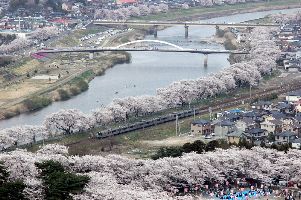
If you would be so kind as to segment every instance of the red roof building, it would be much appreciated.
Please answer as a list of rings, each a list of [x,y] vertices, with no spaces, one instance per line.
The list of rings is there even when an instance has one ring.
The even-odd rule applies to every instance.
[[[137,3],[137,0],[116,0],[116,3],[120,5],[121,4],[132,4]]]

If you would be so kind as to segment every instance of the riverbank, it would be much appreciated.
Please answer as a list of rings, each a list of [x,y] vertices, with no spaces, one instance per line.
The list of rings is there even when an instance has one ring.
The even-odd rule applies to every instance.
[[[13,117],[23,113],[34,111],[45,107],[56,101],[62,101],[67,100],[87,90],[89,86],[89,82],[97,76],[103,75],[107,69],[112,67],[117,64],[128,62],[130,61],[130,56],[125,53],[106,55],[106,59],[102,56],[96,59],[99,63],[101,60],[101,64],[95,63],[84,69],[81,69],[76,73],[64,78],[65,79],[50,80],[52,76],[46,77],[45,79],[37,80],[28,80],[26,86],[18,85],[14,86],[16,89],[16,91],[25,89],[25,87],[29,88],[29,81],[33,85],[40,84],[48,86],[38,88],[39,90],[6,103],[1,105],[0,119],[5,119]],[[7,93],[7,91],[3,91],[3,93]],[[9,98],[12,96],[7,96],[5,97]],[[1,98],[4,99],[5,95]]]
[[[121,52],[117,53],[95,53],[92,61],[84,54],[79,54],[74,57],[71,55],[64,54],[50,58],[50,61],[42,62],[32,59],[28,59],[10,70],[19,76],[17,80],[0,89],[0,119],[7,119],[18,115],[24,113],[30,112],[41,109],[56,101],[62,101],[67,100],[87,90],[89,86],[89,82],[97,76],[100,76],[104,74],[106,70],[118,64],[130,62],[131,55],[125,52]],[[121,43],[119,41],[125,38],[132,39],[141,36],[141,32],[129,32],[118,37],[117,41],[115,37],[110,38],[105,41],[106,44],[114,44]],[[68,44],[72,46],[81,35],[77,35],[76,38],[70,36],[64,41],[58,41],[56,45],[62,46]]]
[[[224,16],[231,15],[246,13],[258,12],[263,11],[277,10],[284,9],[299,8],[301,7],[300,0],[275,0],[277,1],[261,2],[256,2],[246,3],[231,5],[215,6],[206,8],[202,7],[194,7],[187,9],[179,9],[169,10],[168,12],[138,17],[132,19],[139,20],[171,20],[184,21],[200,19],[205,19]]]

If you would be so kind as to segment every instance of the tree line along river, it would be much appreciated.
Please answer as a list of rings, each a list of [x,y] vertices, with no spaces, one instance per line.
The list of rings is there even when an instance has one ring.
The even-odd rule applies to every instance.
[[[128,96],[134,96],[147,94],[152,95],[156,93],[156,89],[160,87],[164,87],[173,82],[184,79],[195,79],[202,76],[207,76],[211,73],[215,73],[226,67],[230,66],[228,59],[229,55],[225,54],[209,54],[208,67],[204,69],[203,64],[204,56],[200,54],[178,53],[142,52],[131,52],[132,59],[131,63],[119,64],[107,70],[103,76],[99,76],[93,79],[89,84],[88,90],[66,101],[55,102],[43,109],[35,112],[27,113],[8,119],[0,121],[0,129],[22,125],[40,125],[48,114],[59,111],[61,109],[68,109],[75,108],[87,113],[96,108],[108,104],[115,98],[120,98]],[[211,42],[201,42],[211,38],[215,35],[215,27],[211,26],[195,27],[189,27],[189,39],[184,39],[184,27],[178,26],[173,26],[158,32],[158,40],[167,41],[186,48],[209,49],[224,49],[223,45]],[[261,18],[269,14],[284,13],[293,13],[301,10],[299,9],[287,9],[285,10],[278,10],[239,14],[202,20],[202,22],[214,22],[218,23],[229,22],[237,23]],[[153,36],[146,36],[146,39],[153,39]]]

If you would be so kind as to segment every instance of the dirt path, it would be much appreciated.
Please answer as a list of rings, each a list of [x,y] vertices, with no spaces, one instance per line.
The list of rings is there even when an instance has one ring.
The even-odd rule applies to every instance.
[[[168,138],[161,140],[142,140],[141,142],[142,146],[144,144],[150,146],[156,147],[167,146],[180,146],[184,145],[184,144],[189,142],[193,142],[196,140],[203,140],[204,138],[203,136],[199,135],[183,135],[181,136],[176,136]]]

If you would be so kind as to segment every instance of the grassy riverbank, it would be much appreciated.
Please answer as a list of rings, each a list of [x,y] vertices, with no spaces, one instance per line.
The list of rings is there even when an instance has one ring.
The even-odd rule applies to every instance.
[[[25,58],[16,63],[8,68],[10,73],[17,78],[15,78],[0,86],[0,119],[10,118],[19,114],[43,108],[55,101],[66,100],[87,90],[89,86],[88,84],[93,78],[104,74],[106,69],[110,68],[117,64],[129,62],[131,55],[125,52],[123,53],[96,53],[93,60],[89,59],[86,54],[64,54],[52,56],[46,61],[42,62],[31,58]],[[56,44],[50,44],[53,46],[73,46],[75,42],[69,42],[72,41],[77,41],[84,35],[93,33],[97,30],[81,30],[53,42]],[[125,38],[132,37],[137,33],[130,33],[120,36],[120,38]],[[49,78],[37,79],[33,78],[40,75],[49,76]],[[110,44],[111,40],[106,43]]]
[[[194,7],[187,9],[172,9],[165,13],[161,13],[153,15],[144,16],[132,18],[139,20],[189,20],[199,18],[208,18],[226,15],[230,14],[231,15],[241,13],[272,10],[281,9],[294,8],[301,7],[301,3],[300,0],[273,0],[275,1],[263,2],[254,2],[231,5],[214,6],[206,8],[202,7]]]

